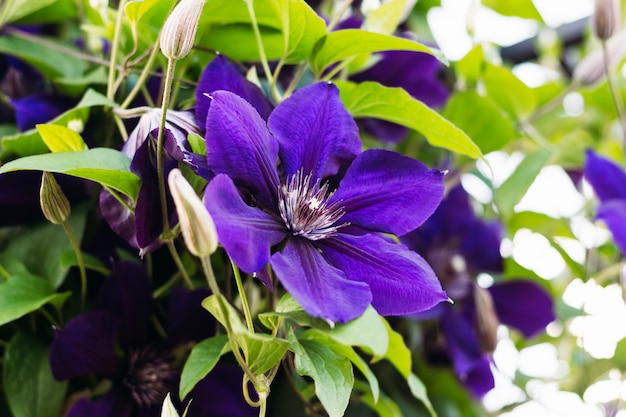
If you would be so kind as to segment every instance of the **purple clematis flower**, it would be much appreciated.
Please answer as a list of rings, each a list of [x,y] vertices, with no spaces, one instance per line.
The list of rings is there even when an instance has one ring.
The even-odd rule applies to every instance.
[[[626,175],[623,168],[611,161],[603,157],[599,156],[591,150],[588,150],[586,156],[584,167],[584,177],[592,186],[600,202],[595,218],[603,220],[606,225],[611,232],[615,242],[623,254],[626,254]]]
[[[445,354],[452,363],[458,378],[474,396],[480,397],[488,392],[495,385],[490,365],[490,356],[497,342],[496,332],[499,322],[516,328],[526,337],[533,337],[555,318],[551,297],[539,285],[527,280],[514,280],[496,283],[486,289],[479,287],[474,278],[481,272],[499,273],[504,269],[500,251],[500,226],[496,223],[487,223],[476,217],[471,207],[468,195],[460,185],[450,191],[437,210],[420,228],[399,239],[410,248],[423,255],[432,266],[454,304],[442,304],[422,316],[437,317],[444,342]],[[435,355],[440,346],[429,347]]]
[[[301,89],[276,107],[266,122],[247,101],[228,91],[209,92],[212,100],[206,119],[207,165],[216,175],[206,188],[205,203],[215,222],[220,241],[231,258],[246,273],[256,273],[270,263],[279,281],[309,314],[335,322],[346,322],[359,316],[370,303],[382,315],[401,315],[428,309],[447,298],[432,270],[420,256],[386,237],[383,233],[401,235],[419,226],[434,210],[439,203],[443,192],[443,173],[430,169],[420,162],[393,152],[378,149],[362,152],[356,124],[341,103],[337,86],[321,82]]]
[[[74,403],[66,417],[159,417],[163,400],[168,392],[175,394],[178,390],[181,365],[175,358],[175,351],[181,352],[184,345],[210,336],[215,327],[214,321],[201,307],[201,301],[209,294],[204,289],[192,292],[179,288],[172,290],[168,304],[167,339],[163,339],[151,334],[151,317],[155,312],[151,281],[140,264],[125,261],[116,263],[114,271],[100,290],[93,310],[83,313],[69,321],[63,329],[57,329],[50,353],[50,363],[53,374],[59,381],[93,374],[111,381],[112,388],[98,399],[83,398]],[[205,416],[210,414],[231,417],[253,417],[256,411],[246,404],[241,393],[241,371],[235,366],[222,365],[197,385],[188,397],[193,399],[187,415],[191,417]]]

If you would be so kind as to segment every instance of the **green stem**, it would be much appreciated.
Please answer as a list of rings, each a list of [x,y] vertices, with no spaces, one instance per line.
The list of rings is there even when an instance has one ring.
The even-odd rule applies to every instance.
[[[245,318],[248,329],[251,333],[254,333],[254,327],[248,301],[242,281],[240,271],[230,258],[230,261],[234,275],[239,294],[241,299]]]
[[[159,299],[180,280],[181,274],[180,272],[176,272],[169,280],[155,290],[154,291],[152,295],[153,299]]]
[[[114,87],[115,81],[115,76],[116,62],[119,46],[118,47],[121,30],[123,13],[124,13],[125,5],[126,0],[120,0],[119,2],[115,25],[115,29],[114,36],[112,42],[111,54],[109,64],[109,70],[107,86],[107,99],[114,100],[115,91]]]
[[[266,77],[269,81],[273,78],[266,55],[264,49],[260,32],[253,5],[253,0],[243,0],[246,2],[248,11],[251,19],[252,27],[254,32],[260,59]]]
[[[83,257],[77,240],[69,222],[67,220],[62,223],[63,227],[70,240],[71,244],[76,255],[79,266],[81,282],[81,293],[80,310],[84,311],[85,302],[86,298],[87,284],[86,270]]]
[[[351,5],[352,4],[352,0],[346,0],[342,5],[341,7],[333,17],[333,18],[327,27],[327,32],[331,32],[334,28],[341,20],[342,17]]]
[[[287,98],[288,97],[292,94],[296,87],[298,83],[304,74],[306,70],[307,66],[305,63],[301,63],[299,67],[290,84],[287,89],[283,94],[283,98]]]
[[[626,120],[623,101],[622,100],[621,95],[617,87],[611,74],[608,51],[606,41],[602,39],[603,64],[605,73],[607,78],[607,82],[612,100],[615,107],[617,117],[621,128],[624,140],[626,143]]]
[[[55,328],[59,328],[63,327],[50,315],[50,313],[45,310],[45,308],[42,308],[38,310]]]
[[[283,98],[279,93],[276,87],[277,85],[279,75],[284,65],[284,57],[281,57],[274,72],[273,76],[270,83],[270,90],[272,97],[276,103],[280,103]]]
[[[164,167],[164,131],[166,120],[167,109],[169,104],[174,71],[176,64],[176,59],[168,59],[168,63],[166,73],[161,110],[162,113],[158,131],[157,144],[157,170],[163,226],[163,236],[165,240],[169,239],[171,234],[168,217],[166,195]]]
[[[141,73],[132,89],[124,101],[121,105],[121,108],[127,108],[135,97],[139,93],[147,78],[150,74],[150,71],[153,65],[157,55],[159,51],[159,48],[153,47],[150,55]]]
[[[167,242],[168,248],[172,257],[180,272],[182,276],[186,286],[191,290],[194,288],[193,284],[185,268],[179,255],[173,242],[171,240]]]

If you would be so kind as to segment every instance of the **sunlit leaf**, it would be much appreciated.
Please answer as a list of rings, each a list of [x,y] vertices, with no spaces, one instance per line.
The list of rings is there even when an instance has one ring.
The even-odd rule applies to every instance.
[[[44,142],[52,152],[74,152],[87,150],[87,146],[80,135],[76,132],[64,126],[51,124],[38,124],[36,127]]]
[[[370,117],[397,123],[422,133],[431,145],[448,149],[475,158],[481,157],[481,152],[478,146],[460,129],[423,103],[413,98],[404,89],[386,87],[374,82],[366,82],[358,84],[347,82],[336,82],[341,92],[341,98],[346,108],[355,118]]]

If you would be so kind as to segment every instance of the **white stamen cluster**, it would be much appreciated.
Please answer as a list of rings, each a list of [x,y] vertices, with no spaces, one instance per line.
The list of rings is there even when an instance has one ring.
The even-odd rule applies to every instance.
[[[311,186],[311,175],[304,176],[301,171],[297,171],[279,191],[279,208],[280,214],[287,227],[294,236],[300,236],[312,240],[319,240],[333,236],[338,229],[350,223],[336,224],[345,212],[339,201],[328,204],[328,182],[321,186],[319,180]]]

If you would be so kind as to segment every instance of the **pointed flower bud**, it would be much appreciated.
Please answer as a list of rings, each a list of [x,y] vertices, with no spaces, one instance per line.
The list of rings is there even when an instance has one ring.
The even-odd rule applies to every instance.
[[[161,417],[179,417],[179,416],[171,400],[170,393],[168,393],[163,402],[163,404],[161,413]]]
[[[610,38],[615,32],[620,22],[620,5],[619,0],[595,0],[595,8],[593,18],[593,28],[596,35],[599,39],[606,40]]]
[[[163,54],[169,59],[179,60],[186,56],[192,48],[198,25],[199,20],[205,0],[181,0],[168,17],[163,27],[160,38],[160,47]]]
[[[45,218],[52,223],[56,224],[60,224],[67,220],[71,211],[70,204],[63,192],[51,173],[44,171],[42,177],[42,181],[40,191],[40,204]]]
[[[168,182],[178,215],[182,233],[187,247],[191,253],[199,257],[207,256],[216,251],[218,242],[216,229],[212,219],[206,208],[182,174],[180,170],[175,169],[170,172],[168,178]]]

